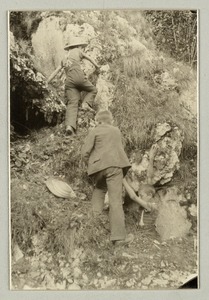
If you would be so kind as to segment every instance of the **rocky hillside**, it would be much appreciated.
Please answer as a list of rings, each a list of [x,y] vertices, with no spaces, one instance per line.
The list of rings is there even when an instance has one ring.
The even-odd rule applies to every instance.
[[[177,287],[188,273],[196,272],[197,206],[197,112],[196,71],[194,67],[194,55],[184,55],[185,51],[183,44],[194,45],[185,33],[184,38],[178,34],[179,27],[171,21],[195,22],[193,14],[189,12],[176,16],[171,12],[164,15],[158,15],[145,12],[123,11],[64,11],[58,12],[11,13],[10,20],[11,37],[10,42],[11,109],[11,189],[12,275],[13,288],[71,289],[152,288],[164,288]],[[126,179],[134,191],[139,195],[142,184],[151,184],[156,191],[153,200],[158,206],[158,213],[145,214],[145,227],[139,225],[140,208],[132,203],[125,205],[127,229],[135,234],[134,244],[128,249],[112,249],[108,239],[108,215],[104,211],[104,219],[93,220],[91,216],[90,200],[92,189],[90,182],[80,164],[80,149],[88,130],[94,126],[94,112],[79,111],[77,137],[67,138],[64,133],[64,115],[66,101],[64,95],[64,76],[57,76],[51,85],[46,85],[46,79],[59,64],[64,55],[63,47],[71,35],[83,36],[89,41],[85,52],[102,66],[99,74],[90,63],[84,60],[82,67],[88,78],[97,86],[98,92],[93,109],[110,109],[123,135],[126,151],[132,163],[132,167]],[[57,198],[48,191],[45,181],[53,175],[68,182],[76,194],[76,198],[70,199]],[[161,37],[160,23],[166,39],[162,43],[176,47],[173,56],[158,45]],[[195,40],[195,32],[190,32],[190,36]],[[175,34],[175,40],[170,32],[171,28]],[[165,19],[169,28],[166,32]],[[18,27],[13,26],[19,19]]]

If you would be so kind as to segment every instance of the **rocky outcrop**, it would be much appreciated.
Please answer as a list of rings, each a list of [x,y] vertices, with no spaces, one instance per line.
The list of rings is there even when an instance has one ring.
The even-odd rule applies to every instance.
[[[150,149],[143,155],[140,163],[135,162],[133,157],[132,167],[128,174],[128,179],[129,183],[135,191],[138,191],[141,183],[148,183],[152,185],[158,184],[163,185],[171,180],[175,171],[179,169],[179,156],[181,152],[182,145],[183,139],[183,134],[177,126],[173,126],[167,123],[157,124],[153,132],[153,139],[154,143]],[[138,153],[135,154],[138,155]]]
[[[155,224],[156,226],[156,230],[159,234],[162,240],[173,238],[180,238],[185,236],[189,231],[192,225],[192,223],[188,220],[186,211],[184,207],[180,206],[180,202],[185,200],[181,194],[176,187],[171,187],[173,188],[168,188],[161,191],[157,194],[160,196],[160,203],[158,207],[158,213]]]

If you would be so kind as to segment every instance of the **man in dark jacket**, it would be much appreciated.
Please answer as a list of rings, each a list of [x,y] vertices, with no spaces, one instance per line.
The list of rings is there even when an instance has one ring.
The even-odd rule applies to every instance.
[[[109,203],[109,209],[110,229],[111,233],[110,240],[117,244],[124,244],[133,240],[133,234],[126,235],[124,215],[122,200],[122,181],[128,170],[131,166],[122,145],[121,133],[119,129],[112,125],[113,121],[112,115],[108,110],[97,112],[96,119],[98,125],[93,129],[89,133],[82,149],[82,154],[84,161],[88,161],[88,175],[93,178],[95,184],[92,199],[92,208],[94,214],[100,214],[103,209],[104,201],[106,192],[108,191]]]

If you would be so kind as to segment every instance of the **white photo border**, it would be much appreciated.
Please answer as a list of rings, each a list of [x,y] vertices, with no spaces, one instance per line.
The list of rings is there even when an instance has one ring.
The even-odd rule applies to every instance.
[[[60,0],[58,1],[44,0],[29,1],[25,0],[8,0],[1,3],[0,14],[0,43],[1,47],[0,64],[0,82],[1,86],[0,109],[0,196],[0,269],[0,299],[9,300],[40,299],[61,300],[70,299],[76,300],[89,299],[93,300],[102,299],[121,299],[125,300],[144,299],[156,300],[171,299],[186,299],[190,300],[197,299],[206,299],[209,294],[208,274],[209,266],[209,257],[207,251],[209,248],[209,199],[207,199],[209,194],[209,129],[208,122],[209,102],[207,98],[209,91],[209,74],[208,69],[209,56],[208,52],[209,46],[208,30],[209,26],[209,2],[206,0],[192,0],[188,1],[172,0],[147,0],[146,2],[142,0],[82,0],[78,1],[72,0]],[[9,133],[8,78],[8,11],[20,10],[72,10],[75,9],[88,9],[92,10],[97,9],[170,9],[193,9],[199,11],[199,170],[199,214],[200,222],[199,226],[200,234],[200,254],[199,258],[200,270],[200,287],[197,291],[193,289],[189,290],[141,291],[122,291],[124,290],[116,291],[10,291],[9,282],[10,273],[9,266],[9,158],[8,154],[9,148]]]

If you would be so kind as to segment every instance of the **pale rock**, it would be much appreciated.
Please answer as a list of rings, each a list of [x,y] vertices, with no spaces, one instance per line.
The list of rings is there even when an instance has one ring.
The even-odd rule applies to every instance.
[[[28,188],[28,186],[24,184],[22,185],[24,186],[22,186],[24,190],[27,190]]]
[[[195,253],[196,252],[198,245],[198,243],[197,238],[194,238],[194,243],[193,241],[194,248]]]
[[[163,72],[161,76],[162,82],[163,85],[165,89],[166,89],[170,88],[175,87],[176,83],[174,78],[167,72],[165,72],[167,71]]]
[[[34,270],[40,267],[39,261],[38,261],[35,259],[31,259],[31,265]],[[41,272],[41,269],[40,270]]]
[[[82,273],[80,269],[77,267],[75,267],[73,271],[73,274],[74,278],[79,278],[80,277]]]
[[[98,91],[95,100],[98,104],[99,110],[107,110],[111,104],[113,100],[114,92],[114,85],[109,81],[108,81],[102,77],[105,75],[100,74],[98,78],[96,86]]]
[[[191,193],[187,193],[186,195],[186,199],[189,200],[191,199]]]
[[[131,36],[134,35],[138,34],[137,33],[136,29],[131,26],[130,25],[128,21],[124,18],[121,17],[117,15],[115,17],[115,26],[117,27],[115,27],[119,32],[123,32],[126,33]],[[139,11],[139,18],[141,13]]]
[[[54,134],[51,134],[50,137],[51,140],[54,141]]]
[[[160,123],[156,126],[154,134],[154,139],[156,143],[160,138],[162,138],[167,132],[171,131],[171,126],[167,123]]]
[[[22,258],[24,257],[23,253],[19,247],[18,244],[15,244],[13,250],[13,261],[16,262]]]
[[[34,272],[30,272],[30,276],[33,278],[35,278],[39,276],[40,276],[40,272],[38,271],[32,271]]]
[[[23,288],[23,290],[32,290],[37,289],[28,285],[24,285]]]
[[[140,282],[144,285],[149,285],[151,283],[152,279],[151,277],[147,277],[145,278]]]
[[[158,245],[161,245],[159,244],[161,243],[156,240],[153,241],[153,242]]]
[[[10,46],[11,48],[15,48],[16,44],[17,45],[16,41],[12,32],[10,30]]]
[[[197,215],[197,206],[193,204],[188,208],[190,209],[188,209],[191,215],[191,216],[196,217]]]
[[[157,272],[158,271],[154,270],[150,272],[151,277],[152,276],[156,276]]]
[[[144,54],[147,50],[148,52],[148,50],[145,45],[143,45],[140,41],[133,37],[130,38],[129,46],[131,49],[133,53],[138,52],[142,53]]]
[[[70,273],[68,268],[63,268],[61,271],[63,278],[68,278],[68,277]]]
[[[44,253],[40,258],[41,261],[44,262],[48,261],[48,259],[46,255]]]
[[[81,290],[81,288],[78,284],[74,283],[73,283],[68,286],[68,290]]]
[[[86,274],[82,274],[82,278],[85,283],[88,283],[89,280]]]
[[[96,276],[100,278],[102,275],[99,271],[97,274],[98,275]]]
[[[148,286],[144,285],[142,285],[141,288],[144,289],[148,289]]]
[[[103,279],[99,279],[99,283],[102,290],[103,289],[106,287],[105,281]]]
[[[133,265],[133,271],[136,272],[139,270],[139,266],[137,265]]]
[[[126,286],[129,287],[133,287],[134,285],[134,283],[130,280],[126,282]]]
[[[57,288],[55,289],[61,290],[65,290],[66,288],[66,280],[65,280],[61,283],[56,283],[55,287]]]
[[[79,196],[80,200],[84,200],[88,197],[83,193],[80,193]]]
[[[167,274],[165,273],[161,273],[163,274],[161,275],[163,279],[169,280],[170,278],[171,277]]]
[[[116,283],[116,279],[109,279],[111,280],[107,280],[105,284],[106,287],[114,287]]]
[[[153,279],[153,284],[160,286],[166,286],[168,284],[168,280],[158,278],[154,278],[156,279]]]
[[[72,266],[73,268],[78,266],[80,264],[80,260],[77,258],[72,262]]]
[[[124,257],[129,258],[132,259],[130,258],[134,258],[136,257],[125,252],[123,252],[122,255]]]
[[[55,285],[54,279],[48,272],[44,277],[43,284],[45,285],[47,289],[53,289]]]
[[[182,92],[179,98],[179,102],[183,104],[182,107],[182,108],[187,114],[187,115],[190,119],[194,119],[194,116],[196,119],[197,113],[197,107],[198,109],[197,100],[197,85],[196,81],[189,81],[188,83],[188,87],[182,91]]]
[[[72,284],[74,282],[73,279],[69,278],[67,278],[67,282],[70,284]]]
[[[83,252],[80,257],[80,259],[81,261],[85,259],[86,258],[86,254],[87,253]]]
[[[156,230],[159,234],[162,240],[167,240],[167,239],[184,237],[189,231],[192,225],[190,221],[187,219],[187,215],[185,209],[179,205],[180,204],[174,200],[176,199],[171,199],[168,201],[162,201],[160,206],[159,207],[158,211],[158,215],[155,222]]]
[[[79,248],[75,249],[74,253],[75,251],[75,257],[78,258],[80,257],[84,250],[83,248]],[[83,218],[83,215],[82,216]]]
[[[161,260],[160,266],[162,267],[160,268],[164,268],[166,265],[163,260],[162,262]]]
[[[60,267],[63,267],[64,266],[64,262],[60,260],[59,263]]]
[[[129,171],[127,175],[129,184],[132,186],[135,191],[138,191],[141,183],[147,183],[149,178],[149,184],[154,184],[158,182],[162,185],[168,182],[172,179],[174,172],[179,169],[179,157],[181,152],[183,139],[184,139],[183,133],[178,127],[169,125],[168,123],[162,123],[156,124],[153,134],[155,143],[150,149],[146,151],[142,157],[141,161],[139,163],[135,161],[135,157],[138,157],[140,153],[135,152],[132,159],[132,167]],[[153,164],[150,158],[151,152],[153,156]],[[155,146],[155,150],[153,154],[153,146]]]
[[[107,210],[109,207],[109,200],[108,193],[107,191],[105,195],[104,206],[104,210]]]
[[[51,255],[50,255],[48,259],[47,260],[48,263],[51,263],[53,259]]]

